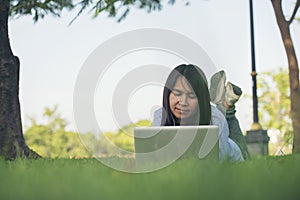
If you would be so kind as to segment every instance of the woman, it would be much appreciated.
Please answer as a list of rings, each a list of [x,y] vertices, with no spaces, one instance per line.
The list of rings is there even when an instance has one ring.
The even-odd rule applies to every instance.
[[[153,126],[160,126],[197,125],[217,125],[219,128],[219,142],[220,158],[222,161],[228,159],[232,161],[243,161],[244,159],[240,149],[236,143],[229,138],[229,130],[227,122],[223,114],[215,107],[210,104],[210,96],[206,77],[202,70],[196,66],[190,64],[188,65],[182,64],[173,69],[166,82],[163,93],[163,108],[158,110],[154,114]]]

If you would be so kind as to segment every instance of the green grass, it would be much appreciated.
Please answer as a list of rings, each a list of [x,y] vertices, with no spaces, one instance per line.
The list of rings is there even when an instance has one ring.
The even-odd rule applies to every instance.
[[[0,199],[11,199],[103,199],[123,199],[138,200],[149,199],[153,200],[164,199],[182,199],[186,200],[195,199],[251,199],[255,200],[260,199],[289,199],[300,199],[300,155],[292,155],[294,156],[276,157],[266,157],[256,158],[251,161],[240,163],[229,163],[219,164],[197,161],[199,160],[184,159],[177,161],[170,166],[154,172],[141,174],[133,174],[116,171],[105,166],[95,159],[81,159],[79,160],[59,159],[20,160],[12,161],[0,161]]]

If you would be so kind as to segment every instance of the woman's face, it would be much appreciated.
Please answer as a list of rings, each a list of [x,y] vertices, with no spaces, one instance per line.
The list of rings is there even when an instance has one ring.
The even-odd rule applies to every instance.
[[[176,81],[176,82],[172,91],[170,94],[169,98],[170,108],[172,112],[176,118],[181,119],[182,123],[186,119],[192,118],[196,112],[197,114],[198,106],[198,100],[196,95],[193,90],[190,86],[186,79],[182,76],[180,76]]]

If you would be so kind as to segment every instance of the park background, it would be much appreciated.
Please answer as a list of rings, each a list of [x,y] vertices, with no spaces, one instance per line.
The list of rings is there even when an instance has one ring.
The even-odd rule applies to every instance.
[[[178,1],[173,5],[164,4],[162,11],[147,13],[146,11],[132,8],[126,19],[118,23],[118,17],[110,18],[104,13],[94,19],[87,11],[81,15],[70,25],[71,20],[77,15],[76,11],[63,13],[61,18],[46,16],[44,20],[34,23],[31,16],[10,20],[10,38],[13,51],[21,60],[20,87],[20,97],[22,118],[25,129],[31,125],[30,117],[41,123],[45,122],[42,116],[46,107],[52,108],[58,104],[58,111],[68,122],[66,129],[76,131],[76,125],[73,119],[73,93],[77,76],[83,64],[90,54],[101,44],[114,36],[125,32],[142,28],[158,28],[171,30],[184,35],[193,40],[202,47],[213,61],[218,69],[226,70],[228,80],[240,86],[245,94],[237,104],[237,116],[243,131],[250,130],[252,122],[252,101],[248,96],[252,94],[251,68],[250,27],[249,2],[237,0],[222,1],[218,0],[203,1],[193,0],[187,7],[184,1]],[[287,60],[273,10],[270,1],[254,1],[254,21],[256,62],[258,78],[262,72],[278,70],[280,67],[287,68]],[[131,106],[129,110],[133,122],[137,122],[142,119],[152,119],[148,104],[140,104],[142,93],[140,93],[140,98],[137,94],[135,106]],[[300,35],[300,24],[296,20],[291,27],[292,35],[297,55],[299,55],[300,38],[295,36]],[[110,118],[110,110],[104,110],[99,120],[104,121],[105,131],[115,131],[119,128],[110,121],[105,121]],[[160,93],[148,95],[159,105],[161,101]],[[284,3],[287,14],[290,10],[293,1],[289,0]],[[109,106],[103,106],[103,109],[109,108]],[[119,77],[114,77],[117,81]],[[128,124],[120,124],[124,126]]]

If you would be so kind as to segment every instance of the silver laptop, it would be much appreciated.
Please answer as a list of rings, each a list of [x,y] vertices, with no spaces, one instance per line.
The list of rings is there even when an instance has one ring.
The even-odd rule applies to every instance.
[[[134,130],[134,138],[135,154],[136,160],[140,163],[148,162],[169,163],[173,162],[179,158],[186,157],[193,157],[206,160],[209,159],[218,160],[219,156],[219,130],[217,126],[159,126],[157,127],[136,127]]]

